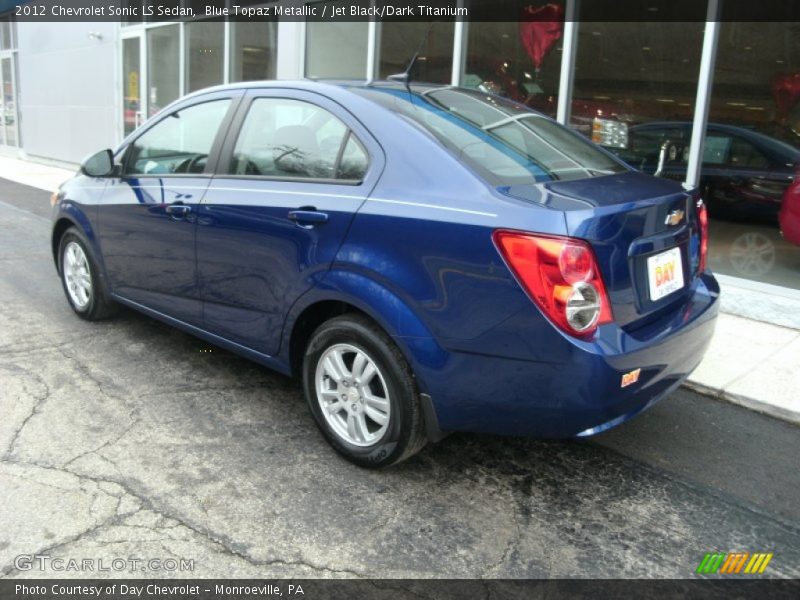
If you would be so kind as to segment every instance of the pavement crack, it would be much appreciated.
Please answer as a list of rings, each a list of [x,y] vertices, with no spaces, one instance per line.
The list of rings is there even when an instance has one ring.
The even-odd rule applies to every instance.
[[[43,406],[47,401],[51,395],[51,391],[49,386],[40,376],[25,369],[15,367],[24,372],[37,380],[44,388],[44,393],[39,396],[34,396],[35,401],[31,412],[27,415],[16,429],[9,443],[5,456],[10,457],[14,454],[14,450],[17,443],[22,432],[33,417],[40,413]]]
[[[100,393],[110,398],[117,400],[124,405],[128,405],[129,400],[121,395],[108,389],[108,384],[104,382],[93,373],[90,367],[85,364],[76,356],[67,351],[65,346],[55,347],[55,350],[74,365],[75,369],[97,388]]]
[[[251,565],[259,567],[280,565],[290,567],[305,567],[314,571],[335,574],[345,574],[355,578],[363,579],[367,579],[371,576],[365,573],[361,573],[351,569],[343,569],[330,567],[316,564],[307,560],[288,560],[276,558],[263,561],[255,560],[248,560]]]
[[[52,471],[66,473],[81,479],[95,482],[97,484],[114,484],[141,503],[141,509],[146,509],[178,524],[200,537],[207,540],[222,553],[243,560],[252,566],[260,568],[279,565],[289,567],[304,567],[321,573],[340,574],[361,578],[369,578],[368,574],[349,569],[343,569],[317,564],[305,559],[294,560],[279,558],[260,560],[249,553],[230,537],[197,524],[181,516],[174,514],[168,509],[157,505],[155,501],[133,488],[133,484],[129,481],[95,477],[63,467],[7,458],[0,461],[25,466],[30,466]],[[105,526],[124,524],[122,520],[128,518],[130,514],[114,514],[112,517],[78,535],[43,549],[38,552],[49,552],[75,542]],[[12,564],[9,572],[0,570],[0,574],[5,576],[14,570]]]
[[[500,569],[506,564],[514,551],[519,545],[522,539],[523,533],[520,521],[521,517],[520,504],[524,502],[527,498],[532,481],[529,475],[517,476],[511,483],[510,493],[511,495],[511,517],[515,532],[514,534],[509,536],[505,547],[498,561],[487,569],[485,577],[495,578],[499,576]],[[525,485],[526,491],[520,488]]]
[[[139,417],[133,417],[133,411],[129,416],[131,423],[117,436],[111,438],[95,448],[88,450],[77,455],[64,464],[64,468],[68,467],[83,457],[94,454],[100,454],[102,450],[118,443],[133,430],[133,429],[140,421]]]
[[[123,517],[113,514],[110,517],[75,535],[45,547],[40,548],[33,552],[25,553],[26,556],[49,556],[50,553],[77,542],[88,536],[89,536],[106,527],[114,525],[116,521]],[[0,568],[0,576],[5,577],[18,573],[22,573],[13,562]]]

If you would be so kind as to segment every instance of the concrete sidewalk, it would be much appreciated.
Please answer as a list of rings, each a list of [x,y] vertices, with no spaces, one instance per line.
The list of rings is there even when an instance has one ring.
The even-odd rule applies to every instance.
[[[31,161],[21,160],[0,155],[0,178],[5,179],[51,192],[55,191],[61,183],[74,175],[77,169],[70,170],[65,168],[50,166]]]
[[[687,381],[686,386],[707,395],[746,407],[780,419],[800,424],[800,291],[761,284],[718,274],[722,290],[722,310],[710,348],[701,364]],[[62,182],[74,174],[71,170],[0,156],[0,177],[51,192]]]

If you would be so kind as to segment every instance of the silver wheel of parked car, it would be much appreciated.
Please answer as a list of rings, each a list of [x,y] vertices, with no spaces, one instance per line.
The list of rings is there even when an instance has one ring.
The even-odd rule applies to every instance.
[[[70,241],[65,247],[63,253],[63,275],[67,290],[71,300],[77,309],[82,310],[88,306],[91,300],[93,292],[93,283],[88,260],[81,246],[76,241]]]
[[[323,415],[330,428],[343,440],[356,446],[364,447],[373,445],[381,439],[389,426],[391,414],[391,405],[387,386],[383,375],[375,362],[365,351],[350,344],[335,344],[322,353],[317,363],[315,379],[316,395]]]

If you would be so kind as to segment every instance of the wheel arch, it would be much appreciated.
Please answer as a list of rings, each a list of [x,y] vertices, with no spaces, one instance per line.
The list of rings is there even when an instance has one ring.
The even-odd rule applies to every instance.
[[[61,240],[65,232],[71,227],[78,226],[73,220],[62,216],[54,224],[51,237],[51,249],[56,269],[60,274],[60,270],[58,252]]]
[[[424,378],[420,376],[420,372],[439,371],[446,362],[448,354],[438,343],[411,311],[394,295],[394,308],[388,314],[372,306],[360,297],[345,294],[339,289],[312,290],[292,310],[284,331],[282,344],[283,358],[293,376],[298,376],[302,371],[302,361],[308,342],[316,329],[326,321],[342,314],[353,313],[365,316],[387,333],[396,344],[410,366],[420,394],[425,430],[428,441],[437,442],[448,435],[439,428],[439,419],[435,401],[430,394]],[[427,335],[403,335],[399,332],[411,330],[418,334],[426,331]],[[385,302],[390,291],[384,289],[381,300]]]
[[[429,330],[408,305],[393,292],[363,273],[336,269],[328,272],[323,281],[307,293],[297,302],[288,315],[281,345],[283,358],[289,365],[293,374],[298,373],[306,343],[317,327],[330,318],[349,312],[356,312],[364,315],[377,324],[396,343],[416,375],[421,365],[426,370],[439,368],[445,363],[448,353],[439,344]],[[426,383],[418,378],[418,383],[422,392],[426,391]]]
[[[72,202],[66,201],[61,206],[58,214],[54,221],[51,236],[51,246],[56,268],[58,268],[58,249],[61,238],[66,230],[74,226],[81,232],[91,247],[90,250],[94,253],[95,257],[99,257],[97,241],[94,231],[89,218],[79,206]],[[97,262],[102,265],[102,261]]]

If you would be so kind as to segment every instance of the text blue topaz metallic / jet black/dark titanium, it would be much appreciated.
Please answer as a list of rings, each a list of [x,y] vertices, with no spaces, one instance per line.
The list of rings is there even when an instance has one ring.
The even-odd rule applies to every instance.
[[[403,460],[446,431],[465,431],[558,437],[592,435],[627,420],[676,388],[699,363],[711,337],[718,309],[719,286],[706,267],[706,208],[696,191],[637,172],[572,131],[518,104],[480,92],[450,87],[377,83],[264,82],[212,88],[174,102],[128,137],[117,150],[95,154],[54,196],[52,251],[68,300],[78,315],[91,320],[108,317],[118,303],[131,307],[286,374],[301,375],[310,409],[323,434],[339,452],[360,465],[382,466]]]

